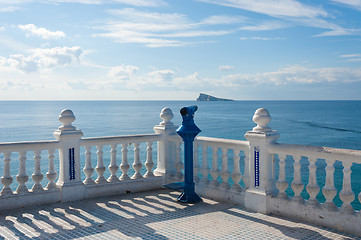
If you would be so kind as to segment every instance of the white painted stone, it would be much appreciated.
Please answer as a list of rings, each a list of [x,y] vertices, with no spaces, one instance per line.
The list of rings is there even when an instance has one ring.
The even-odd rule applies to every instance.
[[[161,139],[158,143],[157,148],[158,156],[157,163],[157,167],[153,173],[157,176],[164,176],[164,184],[170,183],[170,178],[174,177],[176,174],[175,161],[176,145],[174,141],[171,141],[172,138],[176,137],[176,132],[177,127],[171,121],[173,114],[170,108],[163,108],[160,114],[160,117],[163,121],[158,125],[153,128],[156,134],[161,134]]]

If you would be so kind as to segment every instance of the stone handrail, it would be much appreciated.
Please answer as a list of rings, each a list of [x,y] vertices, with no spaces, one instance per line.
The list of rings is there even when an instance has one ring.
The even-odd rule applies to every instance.
[[[274,214],[294,218],[360,235],[361,213],[352,207],[353,201],[361,200],[361,192],[357,197],[352,190],[352,165],[361,163],[361,151],[289,144],[277,143],[278,133],[267,126],[271,119],[267,109],[258,109],[253,117],[256,126],[245,134],[246,141],[204,137],[197,137],[194,141],[194,178],[196,182],[196,192],[202,196],[238,204],[249,210],[267,214]],[[158,189],[164,184],[183,179],[182,139],[176,134],[177,127],[172,123],[173,113],[169,108],[164,108],[160,114],[161,122],[153,128],[155,134],[82,138],[83,133],[72,125],[76,117],[71,110],[63,110],[58,118],[62,124],[54,133],[56,140],[50,141],[7,143],[0,143],[0,152],[3,156],[1,182],[3,187],[0,193],[0,210],[61,201],[70,201],[100,196]],[[342,189],[337,191],[334,176],[336,160],[343,165]],[[325,185],[319,184],[316,174],[317,162],[325,159]],[[26,164],[31,154],[34,164],[34,171],[31,176],[33,183],[32,188],[28,190],[29,180]],[[308,163],[308,182],[306,187],[302,181],[301,168],[307,158]],[[48,170],[45,175],[48,180],[46,188],[42,186],[44,159],[48,164]],[[338,193],[343,204],[340,208],[335,206],[334,199]],[[317,197],[319,193],[323,194],[326,200],[323,204]],[[286,171],[286,164],[292,164],[294,171]],[[308,200],[301,196],[306,190],[309,196]],[[19,169],[12,163],[18,159]],[[59,167],[55,168],[55,160],[59,160]],[[16,177],[17,186],[12,182]],[[92,179],[95,171],[97,179]],[[274,171],[278,166],[279,174]],[[290,185],[293,194],[289,194]],[[85,179],[80,178],[84,172]],[[59,157],[54,157],[57,152]],[[103,175],[109,175],[108,179]]]

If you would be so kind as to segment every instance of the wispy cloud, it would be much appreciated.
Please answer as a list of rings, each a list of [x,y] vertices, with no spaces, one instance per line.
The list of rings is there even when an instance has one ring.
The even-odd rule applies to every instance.
[[[43,0],[42,3],[47,3],[51,4],[56,3],[69,3],[90,4],[94,4],[98,5],[103,4],[111,4],[118,3],[125,4],[133,6],[146,7],[153,7],[166,6],[168,5],[165,1],[161,0]],[[39,2],[35,0],[0,0],[0,4],[6,4],[11,5],[28,3],[35,2]]]
[[[361,11],[361,0],[330,0],[336,3],[340,3],[347,6],[355,9]]]
[[[329,14],[321,8],[314,7],[306,5],[294,0],[259,0],[255,1],[243,0],[197,0],[199,1],[209,3],[241,9],[253,12],[264,14],[275,17],[301,17],[312,18],[321,16],[326,18]]]
[[[355,29],[346,29],[338,25],[325,20],[326,18],[330,18],[334,17],[321,7],[308,5],[295,0],[261,0],[257,1],[239,0],[238,1],[232,0],[198,0],[198,1],[230,7],[244,10],[266,15],[272,17],[283,20],[282,22],[278,21],[271,21],[259,24],[240,27],[240,30],[261,31],[278,29],[288,27],[293,25],[297,25],[325,29],[329,30],[314,36],[316,37],[336,36],[356,34],[359,30]],[[349,2],[356,6],[360,0],[340,0],[340,2]]]
[[[104,26],[96,27],[106,33],[99,33],[92,35],[102,37],[111,38],[118,42],[125,43],[141,43],[148,47],[186,46],[192,44],[196,44],[200,42],[204,43],[205,41],[197,41],[193,40],[189,41],[185,41],[184,38],[192,38],[210,36],[220,36],[229,34],[234,32],[234,30],[221,30],[201,29],[205,26],[207,27],[215,25],[226,24],[232,24],[241,21],[239,17],[231,16],[212,16],[200,21],[193,21],[183,14],[175,13],[165,13],[141,11],[131,8],[111,10],[107,11],[120,20],[110,20]]]
[[[50,31],[44,28],[40,28],[36,26],[33,24],[28,24],[26,25],[18,25],[19,29],[24,30],[26,33],[27,31],[27,36],[36,36],[45,39],[56,39],[63,38],[66,36],[64,32],[60,31]]]
[[[251,25],[245,26],[239,28],[240,30],[257,31],[264,31],[275,30],[284,28],[292,26],[290,24],[283,21],[265,21],[267,22],[262,22],[258,24]]]
[[[20,71],[25,73],[29,73],[39,71],[48,71],[51,69],[61,66],[65,66],[71,64],[77,63],[83,51],[80,47],[77,46],[73,47],[60,47],[40,49],[36,49],[30,50],[31,54],[27,56],[20,54],[14,54],[7,58],[0,56],[0,71]]]
[[[218,68],[218,70],[223,71],[229,71],[234,70],[234,66],[228,65],[220,65]]]
[[[339,56],[345,60],[342,61],[347,62],[357,62],[361,61],[361,54],[343,54],[345,55],[341,55]]]
[[[240,40],[261,40],[265,41],[276,40],[283,40],[286,38],[276,37],[271,37],[273,38],[267,37],[240,37]]]

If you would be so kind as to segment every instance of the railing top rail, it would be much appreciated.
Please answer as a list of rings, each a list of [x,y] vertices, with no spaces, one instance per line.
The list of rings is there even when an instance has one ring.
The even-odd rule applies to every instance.
[[[224,147],[228,147],[233,149],[237,149],[245,151],[248,151],[249,149],[249,142],[247,141],[236,140],[219,138],[207,137],[202,137],[200,136],[196,138],[195,142],[204,143],[205,143],[211,146]]]
[[[342,161],[351,161],[357,163],[361,163],[361,150],[342,149],[326,147],[313,146],[305,145],[287,144],[279,143],[274,143],[269,145],[269,152],[275,154],[294,155],[299,156],[312,157],[324,159],[332,159]]]
[[[134,135],[114,136],[100,137],[82,138],[81,141],[80,145],[83,146],[102,145],[118,144],[127,143],[136,143],[150,141],[158,141],[161,139],[161,135],[157,134],[141,134],[139,135]]]
[[[40,150],[47,149],[45,150],[52,149],[57,149],[58,147],[58,141],[56,140],[51,140],[47,141],[30,141],[18,142],[14,142],[0,143],[0,152],[14,152],[25,151]]]

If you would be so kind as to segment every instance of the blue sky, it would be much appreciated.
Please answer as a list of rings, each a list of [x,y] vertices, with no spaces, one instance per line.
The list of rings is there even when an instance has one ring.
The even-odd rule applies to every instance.
[[[192,0],[44,0],[40,1],[26,0],[0,0],[0,100],[193,100],[202,92],[217,96],[242,100],[328,100],[361,99],[361,0],[323,0],[319,1],[303,0]]]

